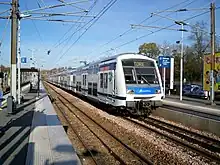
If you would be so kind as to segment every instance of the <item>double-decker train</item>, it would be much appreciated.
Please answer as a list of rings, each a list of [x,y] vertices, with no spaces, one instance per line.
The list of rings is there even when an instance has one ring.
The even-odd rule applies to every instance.
[[[157,64],[155,60],[140,54],[132,53],[124,53],[97,61],[75,69],[74,71],[60,73],[55,75],[51,75],[48,79],[48,81],[54,84],[66,89],[71,90],[77,94],[82,95],[88,98],[111,106],[118,109],[123,110],[127,110],[133,113],[140,115],[148,115],[155,109],[162,106],[163,90],[161,78]]]

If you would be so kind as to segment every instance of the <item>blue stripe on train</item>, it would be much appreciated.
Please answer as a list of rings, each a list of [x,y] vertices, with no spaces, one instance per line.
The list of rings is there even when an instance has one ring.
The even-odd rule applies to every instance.
[[[131,90],[135,93],[133,94],[156,94],[156,90],[161,90],[159,86],[157,87],[127,87],[127,90]]]

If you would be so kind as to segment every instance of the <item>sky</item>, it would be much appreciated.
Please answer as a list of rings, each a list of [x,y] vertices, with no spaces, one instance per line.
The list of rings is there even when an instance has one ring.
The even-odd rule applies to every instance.
[[[158,32],[149,34],[160,29],[150,28],[137,28],[131,29],[131,24],[151,26],[165,27],[173,24],[175,20],[184,20],[192,17],[209,10],[210,4],[213,0],[155,0],[151,1],[147,0],[117,0],[85,33],[85,28],[89,26],[92,22],[85,27],[77,31],[77,28],[82,27],[96,16],[111,0],[82,0],[67,0],[64,2],[82,2],[73,5],[76,6],[68,6],[38,11],[34,12],[30,10],[51,5],[62,4],[57,0],[19,0],[20,5],[19,9],[22,14],[31,14],[31,17],[21,19],[21,57],[28,57],[28,64],[22,64],[22,68],[31,66],[31,58],[33,54],[36,67],[42,67],[48,69],[56,67],[61,67],[70,66],[75,67],[80,65],[80,61],[85,60],[89,62],[108,56],[121,53],[130,52],[138,52],[138,47],[145,42],[154,42],[162,45],[165,41],[174,45],[176,41],[181,39],[181,32],[177,31],[164,29]],[[6,65],[10,65],[10,31],[11,21],[0,19],[0,41],[2,41],[0,59],[0,64]],[[53,13],[78,12],[78,16],[40,17],[46,19],[79,20],[83,23],[74,23],[72,22],[66,23],[46,21],[33,19],[41,15],[36,12]],[[207,8],[207,10],[196,10],[185,12],[165,12],[159,14],[165,16],[172,19],[162,18],[157,15],[149,16],[153,13],[167,9],[174,10],[185,8],[189,9],[202,8]],[[199,21],[203,21],[207,23],[207,31],[209,31],[210,23],[210,12],[186,21],[188,23],[192,25]],[[216,33],[220,36],[220,9],[216,9]],[[188,38],[189,32],[184,32],[184,44],[190,44],[191,42]],[[9,9],[10,6],[0,4],[0,12]],[[89,11],[86,17],[79,17],[85,15],[79,7]],[[220,7],[220,0],[215,0],[216,7]],[[178,29],[182,28],[178,25],[175,25],[171,28]],[[190,30],[190,27],[186,26],[185,29]],[[95,3],[94,7],[91,10],[89,9]],[[51,51],[49,55],[47,53],[48,49]],[[5,3],[8,0],[0,0]],[[10,15],[6,13],[0,16]],[[143,22],[146,18],[147,20]],[[141,38],[141,36],[146,36]]]

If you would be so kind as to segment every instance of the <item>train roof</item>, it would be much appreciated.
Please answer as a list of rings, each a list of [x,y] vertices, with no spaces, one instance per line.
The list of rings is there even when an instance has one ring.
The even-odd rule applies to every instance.
[[[88,66],[95,65],[99,63],[105,62],[108,61],[113,60],[120,56],[124,55],[133,54],[139,55],[143,55],[143,54],[131,52],[127,52],[129,53],[123,53],[111,56],[105,57],[96,61],[91,62],[84,66],[78,67],[80,68],[84,68]]]
[[[125,55],[132,54],[139,55],[143,55],[143,54],[131,52],[126,52],[128,53],[123,53],[111,56],[105,57],[96,61],[91,62],[83,66],[78,67],[70,71],[65,71],[55,74],[57,75],[68,74],[72,74],[77,71],[80,70],[85,70],[91,67],[91,66],[98,65],[100,63],[102,63],[108,61],[113,60],[120,56]]]

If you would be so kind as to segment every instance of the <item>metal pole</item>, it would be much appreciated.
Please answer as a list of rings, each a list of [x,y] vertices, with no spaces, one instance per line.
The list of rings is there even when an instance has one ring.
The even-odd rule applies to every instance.
[[[211,105],[214,105],[214,96],[215,98],[214,93],[215,95],[214,90],[215,89],[214,82],[214,77],[215,61],[215,3],[211,3],[211,9],[210,7],[211,13],[211,93],[210,91],[211,96],[210,101],[211,101]]]
[[[17,83],[16,65],[17,49],[17,25],[18,17],[17,12],[18,14],[18,0],[12,0],[12,13],[11,20],[12,18],[11,25],[11,86],[10,90],[11,96],[13,96],[16,102],[17,99],[16,89]]]
[[[182,30],[181,43],[181,53],[180,68],[180,102],[182,99],[182,90],[183,82],[182,84],[183,78],[183,32]],[[183,31],[183,23],[181,24],[182,28],[181,28]]]
[[[164,87],[164,99],[166,95],[165,91],[166,92],[165,86],[166,82],[165,84],[166,76],[165,78],[166,72],[166,68],[164,66],[163,71],[163,75]]]
[[[18,61],[18,67],[17,65],[18,69],[18,104],[20,104],[21,98],[21,76],[20,69],[21,65],[21,61],[20,57],[21,59],[20,54],[20,18],[18,21],[18,53],[17,51],[18,55],[17,59]]]
[[[0,78],[0,92],[2,90],[3,93],[3,78]],[[2,71],[2,63],[0,66],[0,74]]]

